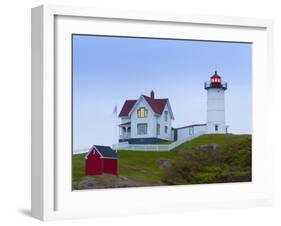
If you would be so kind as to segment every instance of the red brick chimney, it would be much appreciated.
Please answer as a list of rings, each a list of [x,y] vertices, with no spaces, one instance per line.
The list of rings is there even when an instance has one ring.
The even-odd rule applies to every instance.
[[[153,100],[155,97],[154,91],[152,90],[151,89],[150,96]]]

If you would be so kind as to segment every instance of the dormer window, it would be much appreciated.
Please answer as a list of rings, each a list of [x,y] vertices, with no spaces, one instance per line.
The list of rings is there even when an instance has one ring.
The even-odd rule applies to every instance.
[[[138,118],[146,118],[147,117],[147,113],[148,113],[146,108],[144,107],[142,107],[138,109],[137,114]]]

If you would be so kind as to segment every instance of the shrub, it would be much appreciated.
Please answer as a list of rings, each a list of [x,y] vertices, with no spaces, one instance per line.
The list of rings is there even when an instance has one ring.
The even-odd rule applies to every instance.
[[[251,137],[246,139],[222,148],[219,147],[214,150],[201,150],[197,147],[187,150],[183,150],[175,153],[176,156],[172,163],[172,167],[164,171],[162,178],[162,182],[170,185],[177,184],[189,184],[212,183],[232,182],[251,181],[251,164],[252,160],[251,153]]]

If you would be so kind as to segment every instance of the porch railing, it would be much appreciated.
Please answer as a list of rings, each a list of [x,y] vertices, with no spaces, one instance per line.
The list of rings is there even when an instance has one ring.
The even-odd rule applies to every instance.
[[[127,139],[131,138],[131,135],[130,134],[126,134],[124,135],[119,135],[119,139]]]

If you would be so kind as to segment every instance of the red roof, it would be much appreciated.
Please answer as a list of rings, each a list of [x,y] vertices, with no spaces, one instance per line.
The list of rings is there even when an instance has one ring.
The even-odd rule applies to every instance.
[[[158,114],[162,114],[166,104],[167,104],[168,99],[167,98],[159,99],[154,99],[150,97],[143,95],[142,95],[153,110],[154,112]],[[137,100],[126,100],[119,115],[119,117],[123,117],[128,116],[129,113],[134,106],[136,104]]]
[[[146,100],[149,104],[155,113],[159,114],[163,114],[162,113],[168,100],[167,98],[159,99],[153,99],[147,96],[143,95]]]
[[[120,113],[119,112],[119,117],[128,116],[128,114],[133,107],[137,101],[138,100],[126,100],[124,104]]]
[[[218,75],[214,75],[211,77],[211,79],[216,78],[220,78],[218,79],[222,78]]]
[[[211,75],[211,79],[216,78],[221,78],[217,73],[217,71],[215,71],[215,73],[212,77]]]

